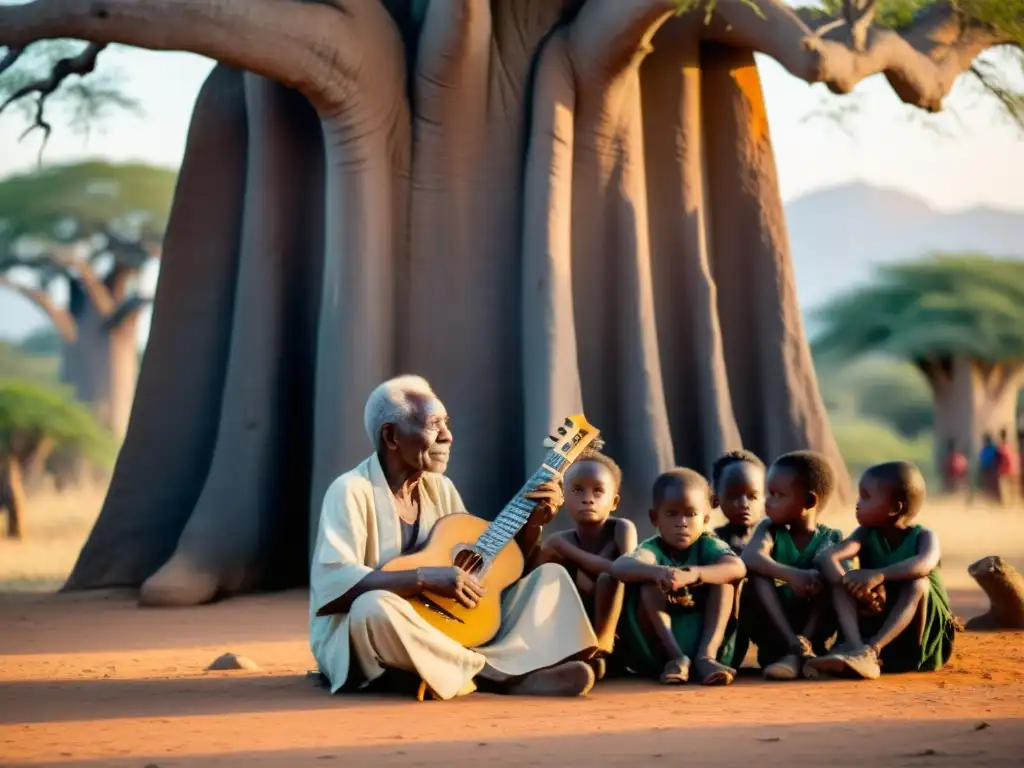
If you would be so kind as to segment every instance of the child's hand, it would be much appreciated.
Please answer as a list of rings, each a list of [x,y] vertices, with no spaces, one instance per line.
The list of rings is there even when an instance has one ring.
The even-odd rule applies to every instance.
[[[820,576],[816,570],[802,570],[788,582],[795,596],[802,598],[809,597],[817,594],[820,590],[822,586]]]
[[[865,600],[869,593],[884,582],[884,577],[880,572],[866,569],[858,569],[846,573],[843,577],[843,584],[851,595],[858,600]]]
[[[673,593],[693,584],[698,580],[698,576],[697,572],[689,569],[679,568],[666,568],[661,579],[659,581],[662,590],[669,594]]]

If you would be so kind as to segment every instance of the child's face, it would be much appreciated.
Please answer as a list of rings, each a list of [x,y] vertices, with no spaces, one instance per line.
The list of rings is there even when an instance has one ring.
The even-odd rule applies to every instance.
[[[880,527],[891,523],[899,514],[899,509],[893,497],[893,490],[878,479],[868,474],[861,476],[859,487],[859,495],[856,507],[856,517],[858,524],[863,527]]]
[[[613,475],[608,468],[599,462],[586,460],[573,465],[565,476],[565,505],[572,519],[578,524],[591,524],[605,522],[620,502]]]
[[[810,498],[799,477],[791,470],[783,468],[772,467],[768,473],[767,482],[767,497],[765,503],[765,511],[774,525],[789,525],[802,519]]]
[[[699,487],[688,487],[681,482],[667,488],[661,504],[650,512],[651,523],[657,528],[660,538],[674,548],[684,550],[692,546],[705,530],[710,520],[710,506],[706,490]]]
[[[764,497],[765,475],[764,470],[746,461],[739,461],[726,466],[720,479],[719,486],[718,503],[727,520],[732,524],[747,527],[753,526],[764,513]]]

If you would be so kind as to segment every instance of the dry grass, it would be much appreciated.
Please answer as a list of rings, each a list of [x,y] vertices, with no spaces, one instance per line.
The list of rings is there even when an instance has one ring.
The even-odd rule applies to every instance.
[[[60,587],[73,566],[99,512],[106,488],[99,485],[60,494],[48,489],[31,497],[24,522],[25,536],[20,543],[0,538],[0,592],[53,591]],[[1000,509],[975,504],[968,508],[965,502],[948,499],[937,499],[929,504],[919,521],[938,532],[943,546],[943,572],[945,581],[950,588],[966,587],[973,583],[965,571],[968,564],[984,556],[997,554],[1024,570],[1024,508]],[[853,512],[829,512],[823,521],[848,533],[855,525]]]
[[[104,484],[90,487],[82,487],[62,493],[47,489],[34,494],[29,498],[23,522],[24,536],[20,542],[0,537],[0,592],[51,591],[58,590],[70,572],[85,541],[99,513],[106,491]]]

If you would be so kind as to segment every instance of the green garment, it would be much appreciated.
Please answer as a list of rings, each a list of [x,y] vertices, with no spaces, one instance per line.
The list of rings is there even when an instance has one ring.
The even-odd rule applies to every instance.
[[[941,578],[940,568],[936,567],[929,575],[929,591],[925,599],[923,631],[916,620],[880,652],[883,672],[934,671],[940,669],[951,657],[955,628],[948,595]],[[876,528],[860,528],[859,535],[861,545],[860,564],[863,569],[887,568],[917,555],[919,535],[925,529],[919,525],[911,528],[902,543],[894,550]],[[905,582],[886,581],[886,607],[882,615],[861,620],[861,633],[866,640],[878,631],[898,597],[899,591]]]
[[[741,632],[747,633],[758,650],[758,664],[762,669],[780,659],[790,651],[787,640],[781,637],[757,597],[753,584],[747,583],[744,589],[741,611]],[[811,540],[803,550],[798,549],[788,528],[780,526],[772,526],[768,529],[774,539],[771,558],[781,565],[806,570],[816,568],[815,559],[819,553],[843,540],[843,535],[840,530],[819,524]],[[796,634],[803,631],[820,597],[798,598],[787,583],[777,581],[774,589],[789,623]],[[809,638],[817,653],[823,653],[836,632],[835,620],[830,611],[825,611],[818,621],[816,631]]]
[[[640,584],[627,585],[623,614],[619,627],[623,663],[636,674],[652,677],[659,677],[666,661],[655,640],[645,636],[640,616]],[[711,533],[706,531],[687,551],[672,550],[656,536],[642,542],[636,551],[645,550],[653,554],[657,565],[671,567],[702,566],[714,564],[724,556],[733,554],[730,547]],[[681,651],[694,662],[702,633],[708,592],[707,584],[689,588],[695,602],[693,607],[668,606],[674,637]],[[718,661],[728,665],[732,663],[736,636],[736,622],[731,618],[717,657]]]

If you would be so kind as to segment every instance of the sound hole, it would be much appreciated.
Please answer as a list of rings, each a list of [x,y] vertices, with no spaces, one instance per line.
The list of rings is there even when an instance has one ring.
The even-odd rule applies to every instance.
[[[469,547],[464,547],[456,550],[453,561],[455,565],[470,574],[479,577],[485,569],[486,565],[486,560],[482,554]]]

